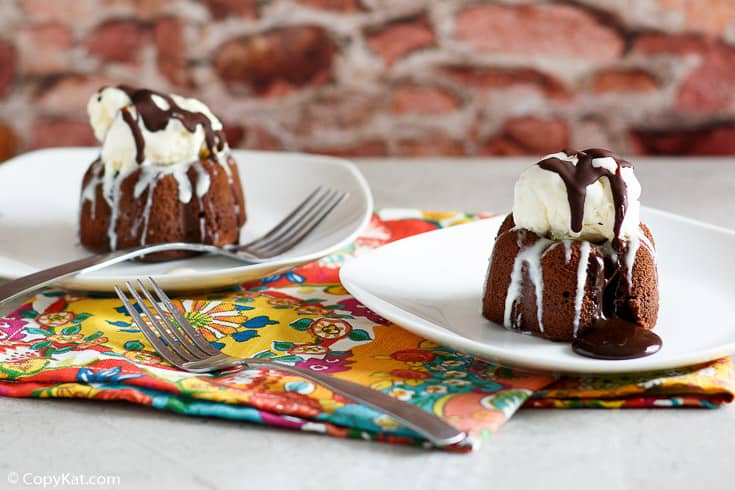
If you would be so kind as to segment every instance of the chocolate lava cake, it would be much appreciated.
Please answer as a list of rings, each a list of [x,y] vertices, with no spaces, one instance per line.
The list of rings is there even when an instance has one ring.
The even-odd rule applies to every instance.
[[[201,102],[143,89],[121,86],[101,89],[90,101],[90,119],[103,147],[100,158],[92,163],[83,178],[80,218],[80,241],[83,246],[97,253],[156,243],[183,242],[205,243],[219,246],[237,243],[246,218],[244,198],[237,166],[231,155],[220,123]],[[155,254],[157,259],[172,258],[184,255],[180,253]]]
[[[488,319],[507,328],[556,341],[572,341],[582,335],[602,318],[618,318],[649,330],[656,324],[659,306],[658,283],[654,239],[648,227],[638,221],[637,214],[626,223],[626,233],[620,233],[630,207],[628,185],[632,187],[630,164],[606,150],[591,149],[580,152],[564,152],[550,156],[538,163],[534,173],[535,187],[528,196],[560,189],[566,193],[563,203],[560,198],[542,197],[549,206],[543,210],[538,206],[531,211],[552,216],[546,224],[544,216],[527,218],[517,184],[514,212],[508,215],[497,233],[487,275],[483,300],[483,315]],[[605,211],[594,211],[596,222],[589,223],[596,230],[605,224],[607,236],[590,231],[590,239],[582,239],[586,212],[591,212],[584,202],[589,186],[598,185],[601,180],[602,190],[596,191],[600,201],[607,200]],[[533,231],[517,224],[514,215],[517,211],[538,230]],[[567,230],[557,223],[551,223],[558,215],[569,221]],[[602,215],[608,217],[610,223],[603,223]],[[531,180],[527,179],[522,185],[526,187]]]
[[[547,239],[527,230],[517,229],[511,213],[505,220],[496,237],[483,300],[483,315],[493,322],[555,341],[571,341],[586,330],[597,319],[601,308],[650,330],[656,323],[658,308],[658,293],[654,243],[650,230],[643,223],[640,227],[643,238],[636,251],[630,272],[620,272],[605,247],[585,241],[571,240],[558,241]],[[537,287],[533,277],[540,273],[542,286]],[[519,290],[515,293],[508,290],[515,281]]]

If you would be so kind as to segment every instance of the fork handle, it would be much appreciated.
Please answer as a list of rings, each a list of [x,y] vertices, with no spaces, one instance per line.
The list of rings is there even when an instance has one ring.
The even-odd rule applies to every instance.
[[[458,443],[466,438],[466,433],[458,430],[437,416],[411,404],[397,399],[378,391],[356,383],[327,375],[268,360],[249,359],[243,361],[243,365],[254,368],[265,368],[292,373],[315,382],[354,401],[365,405],[389,415],[424,437],[435,445],[440,447]]]
[[[59,265],[30,274],[8,282],[0,286],[0,315],[7,313],[16,305],[20,299],[43,287],[76,274],[96,270],[121,262],[153,253],[168,251],[212,252],[216,247],[201,244],[183,243],[167,243],[142,246],[87,257]]]

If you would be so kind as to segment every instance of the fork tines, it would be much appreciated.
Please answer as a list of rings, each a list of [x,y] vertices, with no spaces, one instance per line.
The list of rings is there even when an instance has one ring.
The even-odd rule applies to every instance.
[[[136,285],[126,281],[125,285],[130,294],[135,300],[142,313],[149,320],[147,322],[118,285],[114,287],[116,293],[140,330],[151,344],[162,357],[174,366],[182,368],[185,363],[208,358],[221,354],[218,350],[214,348],[196,331],[175,306],[167,295],[152,279],[148,278],[149,286],[157,296],[157,301],[143,282],[139,279],[135,281]],[[143,298],[148,300],[152,309],[146,304]]]
[[[319,186],[295,209],[271,230],[263,236],[243,246],[247,251],[258,256],[269,257],[281,254],[296,245],[328,216],[335,207],[347,197],[346,193],[333,189]]]

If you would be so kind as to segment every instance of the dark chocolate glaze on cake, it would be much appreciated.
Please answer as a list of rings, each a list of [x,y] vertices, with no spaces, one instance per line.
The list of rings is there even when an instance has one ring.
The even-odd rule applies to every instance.
[[[614,235],[618,238],[627,208],[627,187],[621,173],[621,169],[625,167],[632,167],[631,163],[620,158],[611,151],[603,149],[593,148],[577,152],[565,152],[569,155],[576,155],[578,159],[576,166],[568,161],[553,157],[542,160],[537,164],[543,169],[557,173],[565,183],[571,215],[571,230],[579,233],[582,229],[587,187],[603,177],[607,177],[610,184],[615,210]],[[617,162],[616,172],[611,172],[603,167],[596,167],[591,164],[594,159],[608,157],[613,159]]]

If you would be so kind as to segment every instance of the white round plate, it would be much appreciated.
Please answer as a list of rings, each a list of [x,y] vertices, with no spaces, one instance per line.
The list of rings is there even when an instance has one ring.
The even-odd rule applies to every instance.
[[[569,343],[557,343],[507,330],[482,318],[481,310],[483,284],[495,236],[503,216],[410,237],[380,248],[347,263],[341,270],[341,282],[357,299],[384,317],[426,338],[496,362],[543,371],[598,374],[636,372],[673,368],[712,360],[735,353],[735,262],[731,259],[735,246],[735,232],[659,211],[644,208],[641,213],[642,220],[652,229],[657,247],[661,303],[658,323],[655,330],[663,338],[663,348],[655,355],[638,359],[615,361],[595,360],[574,354]]]
[[[235,150],[233,154],[239,168],[245,195],[248,218],[240,239],[244,242],[264,234],[320,184],[350,193],[348,197],[301,243],[276,260],[264,264],[248,265],[221,257],[204,256],[183,260],[151,264],[136,262],[128,262],[90,273],[79,275],[62,283],[65,287],[84,290],[109,291],[122,280],[151,275],[166,289],[172,291],[201,290],[228,286],[278,273],[337,251],[354,240],[369,221],[373,205],[369,187],[355,166],[346,160],[314,155]],[[37,151],[19,156],[0,165],[0,277],[15,278],[55,265],[90,255],[78,242],[79,195],[83,175],[89,165],[100,153],[96,148],[57,148]]]

